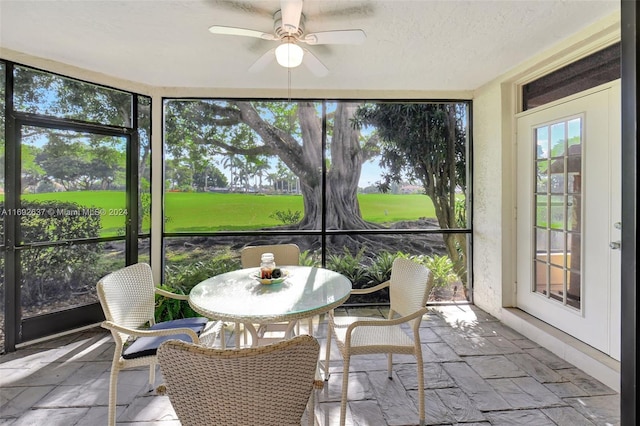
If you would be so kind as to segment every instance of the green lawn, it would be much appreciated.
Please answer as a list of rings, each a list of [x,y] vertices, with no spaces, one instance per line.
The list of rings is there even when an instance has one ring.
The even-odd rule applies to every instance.
[[[279,195],[208,193],[184,193],[172,192],[166,194],[164,205],[166,218],[165,228],[166,232],[191,232],[217,230],[241,230],[254,229],[283,224],[276,219],[268,217],[277,211],[303,211],[303,200],[301,195]],[[413,220],[423,217],[435,217],[434,208],[429,198],[423,195],[359,194],[358,198],[363,218],[368,221],[380,223],[396,222],[402,220]],[[83,191],[34,194],[23,195],[23,199],[43,201],[48,200],[73,201],[84,207],[103,209],[102,222],[103,236],[117,235],[123,231],[125,218],[121,211],[125,206],[125,193],[118,191]]]
[[[57,201],[74,202],[78,204],[83,208],[101,209],[103,212],[101,215],[101,225],[102,229],[101,236],[106,236],[123,235],[124,231],[126,216],[125,214],[126,198],[124,191],[71,191],[67,192],[46,193],[32,194],[26,194],[22,196],[22,200],[45,201]]]
[[[216,193],[167,193],[165,199],[165,213],[167,217],[165,228],[167,232],[187,232],[213,230],[239,230],[254,229],[283,224],[276,219],[268,217],[277,211],[303,211],[303,198],[299,195],[224,194]],[[414,220],[421,217],[435,217],[434,208],[429,198],[423,195],[359,194],[358,199],[364,220],[380,223],[394,222],[401,220]]]

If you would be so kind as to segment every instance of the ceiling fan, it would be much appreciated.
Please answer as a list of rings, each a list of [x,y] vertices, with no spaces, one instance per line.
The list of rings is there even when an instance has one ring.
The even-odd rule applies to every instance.
[[[302,14],[303,0],[281,0],[281,9],[274,13],[274,28],[272,33],[249,29],[215,25],[209,27],[209,31],[214,34],[244,36],[279,42],[278,46],[267,51],[249,68],[249,72],[257,72],[263,69],[275,59],[282,66],[288,68],[298,67],[302,62],[312,73],[318,76],[324,76],[328,74],[328,69],[318,58],[307,49],[300,46],[300,44],[315,45],[362,44],[366,39],[366,33],[359,29],[336,30],[312,33],[305,33],[304,22],[304,15]]]

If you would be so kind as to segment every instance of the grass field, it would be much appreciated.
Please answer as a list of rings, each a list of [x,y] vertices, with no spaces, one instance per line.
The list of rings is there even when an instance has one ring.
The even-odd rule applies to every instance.
[[[303,211],[303,200],[301,195],[275,195],[224,193],[186,193],[170,192],[165,195],[164,208],[166,217],[165,232],[191,232],[221,230],[240,230],[255,229],[283,224],[278,220],[269,216],[277,211]],[[423,195],[367,194],[359,194],[358,198],[363,218],[368,221],[380,223],[394,222],[404,220],[415,220],[422,217],[435,218],[434,208],[429,198]],[[121,233],[125,223],[125,193],[117,191],[83,191],[34,194],[23,195],[24,200],[53,201],[72,201],[84,207],[102,209],[102,236],[109,236]]]

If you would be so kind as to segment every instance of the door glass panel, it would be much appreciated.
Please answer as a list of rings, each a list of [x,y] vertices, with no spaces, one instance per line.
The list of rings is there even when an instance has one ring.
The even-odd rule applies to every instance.
[[[561,157],[564,155],[565,141],[565,122],[560,122],[562,123],[557,123],[550,126],[550,132],[551,136],[550,145],[550,157],[555,158]]]
[[[15,213],[20,215],[20,241],[24,243],[81,239],[124,235],[127,215],[125,183],[126,157],[126,138],[91,134],[74,131],[25,126],[22,129],[21,168],[21,208]]]
[[[543,228],[547,227],[548,223],[549,223],[548,216],[549,209],[548,202],[549,197],[545,194],[546,195],[536,195],[536,226]]]
[[[550,151],[549,148],[549,133],[547,127],[542,127],[535,130],[536,146],[537,146],[536,155],[536,159],[548,159]]]
[[[549,293],[549,288],[548,275],[549,269],[547,265],[546,258],[548,256],[539,254],[537,257],[540,261],[536,260],[534,263],[535,278],[534,285],[534,291],[545,295]]]
[[[537,183],[536,192],[541,193],[548,193],[549,191],[548,187],[549,183],[548,173],[549,161],[545,160],[536,162],[537,174]]]
[[[534,133],[536,154],[535,165],[536,180],[535,193],[536,204],[535,215],[535,224],[534,291],[566,305],[579,309],[581,296],[580,269],[581,247],[580,243],[581,223],[581,201],[582,139],[583,117],[576,117],[568,120],[556,122],[536,128]],[[545,158],[546,139],[549,139],[549,160],[540,160]]]
[[[563,229],[565,223],[564,216],[565,211],[564,204],[564,196],[551,196],[550,199],[551,206],[550,207],[550,224],[549,224],[552,229]]]
[[[125,266],[125,258],[122,244],[89,243],[84,244],[44,247],[32,247],[20,251],[22,319],[26,319],[49,313],[98,302],[96,291],[96,285],[99,279],[110,272]]]

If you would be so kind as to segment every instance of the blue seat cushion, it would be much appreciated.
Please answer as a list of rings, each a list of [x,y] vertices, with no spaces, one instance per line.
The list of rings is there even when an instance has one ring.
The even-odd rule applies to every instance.
[[[124,350],[122,355],[124,359],[133,359],[141,357],[155,355],[160,344],[165,341],[174,339],[192,342],[191,336],[184,334],[175,334],[173,335],[163,336],[139,337]],[[181,328],[189,328],[199,335],[207,323],[209,319],[201,317],[185,318],[158,323],[150,327],[149,330],[159,330]]]

